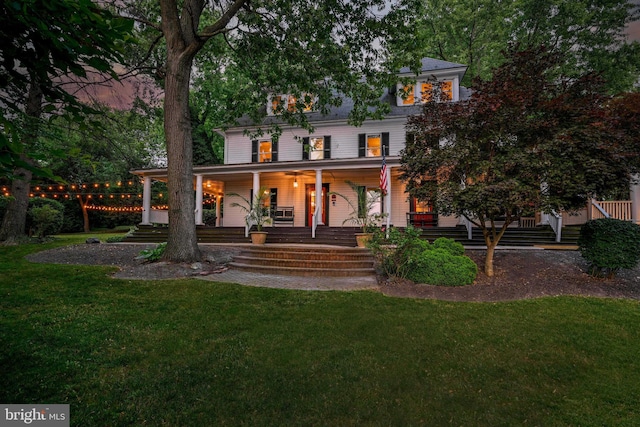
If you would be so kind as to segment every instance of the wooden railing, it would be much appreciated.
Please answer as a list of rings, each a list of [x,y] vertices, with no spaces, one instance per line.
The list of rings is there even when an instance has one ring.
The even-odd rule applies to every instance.
[[[630,221],[632,220],[632,201],[597,201],[593,200],[591,204],[590,218],[593,219],[607,218],[607,217],[621,220]]]

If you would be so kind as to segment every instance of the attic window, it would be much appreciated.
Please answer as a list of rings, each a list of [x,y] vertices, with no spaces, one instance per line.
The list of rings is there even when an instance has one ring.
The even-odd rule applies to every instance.
[[[269,115],[275,115],[279,113],[285,109],[289,112],[297,112],[297,105],[298,100],[295,96],[283,94],[284,95],[276,95],[272,96],[269,111]],[[313,97],[310,95],[306,94],[303,99],[304,105],[303,111],[308,112],[312,111],[314,102]]]
[[[434,97],[435,92],[439,89],[441,94],[438,98],[439,101],[453,101],[453,81],[449,80],[444,80],[437,83],[426,81],[418,81],[415,85],[411,84],[407,85],[398,85],[397,98],[397,105],[402,106],[415,105],[417,102],[424,103],[430,102]]]

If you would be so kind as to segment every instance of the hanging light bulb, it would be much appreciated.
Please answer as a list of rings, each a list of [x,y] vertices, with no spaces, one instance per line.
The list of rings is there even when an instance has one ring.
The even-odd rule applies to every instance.
[[[297,174],[294,175],[293,187],[296,188],[298,187],[297,176]]]

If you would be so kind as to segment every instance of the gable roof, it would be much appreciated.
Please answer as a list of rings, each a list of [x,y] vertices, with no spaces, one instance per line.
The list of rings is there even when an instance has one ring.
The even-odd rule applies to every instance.
[[[461,68],[466,70],[466,65],[430,58],[421,58],[421,64],[420,73],[417,74],[425,73],[435,71],[459,69]],[[407,74],[411,73],[415,74],[417,73],[409,67],[404,67],[400,69],[399,74]]]

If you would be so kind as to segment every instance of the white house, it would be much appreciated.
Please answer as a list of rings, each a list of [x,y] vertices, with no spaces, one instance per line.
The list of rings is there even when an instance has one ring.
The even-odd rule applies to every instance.
[[[217,225],[224,227],[240,227],[245,225],[245,215],[240,209],[230,206],[228,194],[237,193],[249,199],[263,187],[271,193],[269,204],[272,212],[285,207],[294,219],[285,224],[297,227],[311,227],[314,234],[316,226],[342,226],[352,212],[345,200],[329,193],[336,192],[351,197],[356,197],[346,182],[350,181],[372,190],[379,189],[381,167],[384,149],[388,189],[381,202],[374,207],[387,215],[386,220],[389,225],[405,227],[409,222],[419,226],[451,227],[459,224],[459,218],[436,216],[428,203],[418,203],[406,194],[404,184],[399,180],[400,152],[404,148],[407,136],[405,128],[408,116],[421,113],[421,103],[431,101],[434,81],[438,81],[443,94],[440,98],[455,102],[469,96],[468,89],[459,86],[467,67],[460,64],[426,58],[421,61],[422,66],[419,75],[407,68],[400,70],[399,77],[411,78],[416,84],[393,88],[384,92],[382,99],[390,104],[390,112],[383,120],[368,120],[358,127],[347,124],[347,118],[353,104],[347,98],[343,104],[324,115],[309,106],[308,118],[314,129],[312,134],[302,128],[281,125],[282,133],[277,139],[269,135],[254,140],[244,131],[256,128],[249,121],[224,132],[224,165],[194,166],[194,187],[196,194],[196,224],[202,224],[202,212],[203,200],[213,198],[217,200]],[[166,213],[151,210],[151,180],[166,181],[167,169],[152,169],[132,171],[144,179],[142,224],[166,222]],[[273,112],[274,107],[290,105],[296,102],[286,95],[277,95],[266,101],[269,114],[262,125],[278,118]],[[585,222],[587,214],[580,217],[565,217],[565,223]],[[635,212],[635,220],[638,221],[639,212]],[[224,203],[223,216],[219,209]]]

